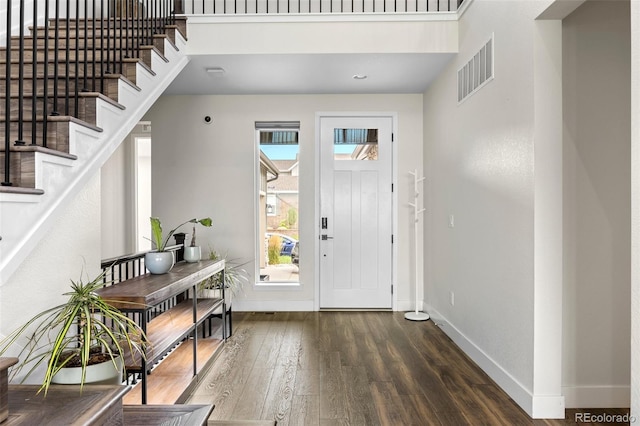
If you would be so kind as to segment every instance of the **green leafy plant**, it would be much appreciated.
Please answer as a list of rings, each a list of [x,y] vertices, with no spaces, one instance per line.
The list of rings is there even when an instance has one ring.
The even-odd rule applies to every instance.
[[[282,244],[282,238],[276,235],[271,235],[268,240],[268,252],[267,250],[268,257],[268,261],[270,265],[276,265],[280,263],[280,255]]]
[[[191,219],[179,225],[173,229],[164,237],[160,219],[156,217],[150,217],[151,228],[152,232],[152,241],[157,251],[165,251],[169,240],[180,227],[188,223],[194,223],[192,242],[191,246],[195,246],[195,224],[199,223],[206,227],[212,227],[212,221],[209,217],[202,219]]]
[[[71,280],[71,291],[63,294],[68,297],[66,302],[37,314],[2,340],[0,344],[0,356],[4,355],[21,337],[26,337],[27,341],[17,357],[21,360],[11,371],[12,378],[18,375],[22,370],[27,369],[23,382],[41,365],[45,365],[46,369],[40,390],[46,394],[56,374],[65,367],[81,367],[81,389],[86,379],[86,370],[89,365],[110,361],[117,370],[116,358],[123,355],[127,347],[130,354],[137,353],[144,357],[147,340],[144,332],[135,321],[125,315],[106,300],[96,294],[96,290],[104,286],[105,271],[91,281],[85,283],[82,279],[75,281]]]
[[[248,283],[249,279],[247,271],[242,267],[250,262],[248,261],[240,263],[236,261],[230,260],[226,260],[226,255],[224,256],[219,255],[215,250],[210,248],[209,257],[210,260],[219,260],[223,258],[225,259],[225,266],[224,279],[225,291],[229,291],[233,297],[234,296],[240,293],[244,284]],[[222,288],[223,275],[219,273],[208,278],[200,283],[200,289],[205,289],[218,290]]]

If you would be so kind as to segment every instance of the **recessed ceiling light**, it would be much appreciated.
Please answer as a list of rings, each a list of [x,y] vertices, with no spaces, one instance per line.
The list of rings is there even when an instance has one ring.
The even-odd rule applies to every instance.
[[[225,71],[223,68],[219,67],[212,67],[210,68],[206,68],[206,72],[210,74],[215,74],[220,75],[225,73]]]
[[[368,76],[367,75],[359,74],[354,74],[352,78],[356,80],[363,80],[367,79]]]

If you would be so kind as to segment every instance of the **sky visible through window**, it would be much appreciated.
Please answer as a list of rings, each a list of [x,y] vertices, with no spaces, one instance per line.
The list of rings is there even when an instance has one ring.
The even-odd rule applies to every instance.
[[[298,145],[268,144],[260,144],[260,148],[267,157],[272,160],[295,160],[298,153]],[[334,145],[335,153],[338,154],[351,154],[357,145],[346,144]]]

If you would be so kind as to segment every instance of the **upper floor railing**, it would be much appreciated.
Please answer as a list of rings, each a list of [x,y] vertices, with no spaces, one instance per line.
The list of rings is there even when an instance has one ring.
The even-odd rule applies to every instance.
[[[378,13],[382,14],[405,13],[456,12],[464,0],[175,0],[176,13],[190,15],[212,14],[217,15],[245,15],[268,14],[290,15],[303,14],[361,14]]]

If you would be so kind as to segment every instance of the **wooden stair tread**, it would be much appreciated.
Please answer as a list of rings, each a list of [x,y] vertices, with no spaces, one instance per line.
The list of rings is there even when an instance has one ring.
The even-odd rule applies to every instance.
[[[71,154],[48,148],[40,146],[29,145],[25,145],[21,146],[11,145],[10,147],[10,151],[15,152],[39,152],[64,158],[75,160],[78,159],[76,155]],[[0,145],[0,152],[5,152],[5,147]]]
[[[22,194],[25,195],[43,195],[44,191],[41,189],[12,186],[0,186],[0,193]]]
[[[165,424],[179,426],[193,426],[206,425],[209,417],[214,407],[213,405],[187,405],[177,404],[175,405],[123,405],[123,419],[124,425],[131,426],[139,426],[158,425]]]
[[[109,97],[102,93],[98,92],[79,92],[78,96],[82,98],[95,98],[100,99],[112,105],[117,108],[122,110],[126,110],[126,107]],[[23,99],[28,99],[31,103],[31,99],[35,96],[31,93],[22,95]],[[12,92],[9,97],[11,99],[19,99],[20,95]],[[43,98],[43,94],[36,94],[35,97],[39,99]],[[6,99],[6,96],[4,94],[0,94],[0,99]],[[64,98],[64,95],[59,95],[60,100]],[[76,95],[70,95],[70,98],[72,98]],[[49,95],[49,100],[52,100],[51,96]]]
[[[52,123],[65,122],[74,123],[83,126],[87,128],[98,132],[102,132],[101,128],[86,122],[80,119],[73,116],[55,116],[49,115],[47,117],[47,121]],[[27,125],[32,122],[30,117],[26,117],[21,121]],[[10,118],[9,122],[12,123],[18,122],[18,118]],[[3,116],[0,116],[0,123],[5,123],[6,121],[3,113]],[[36,118],[35,122],[43,122],[42,118]]]

